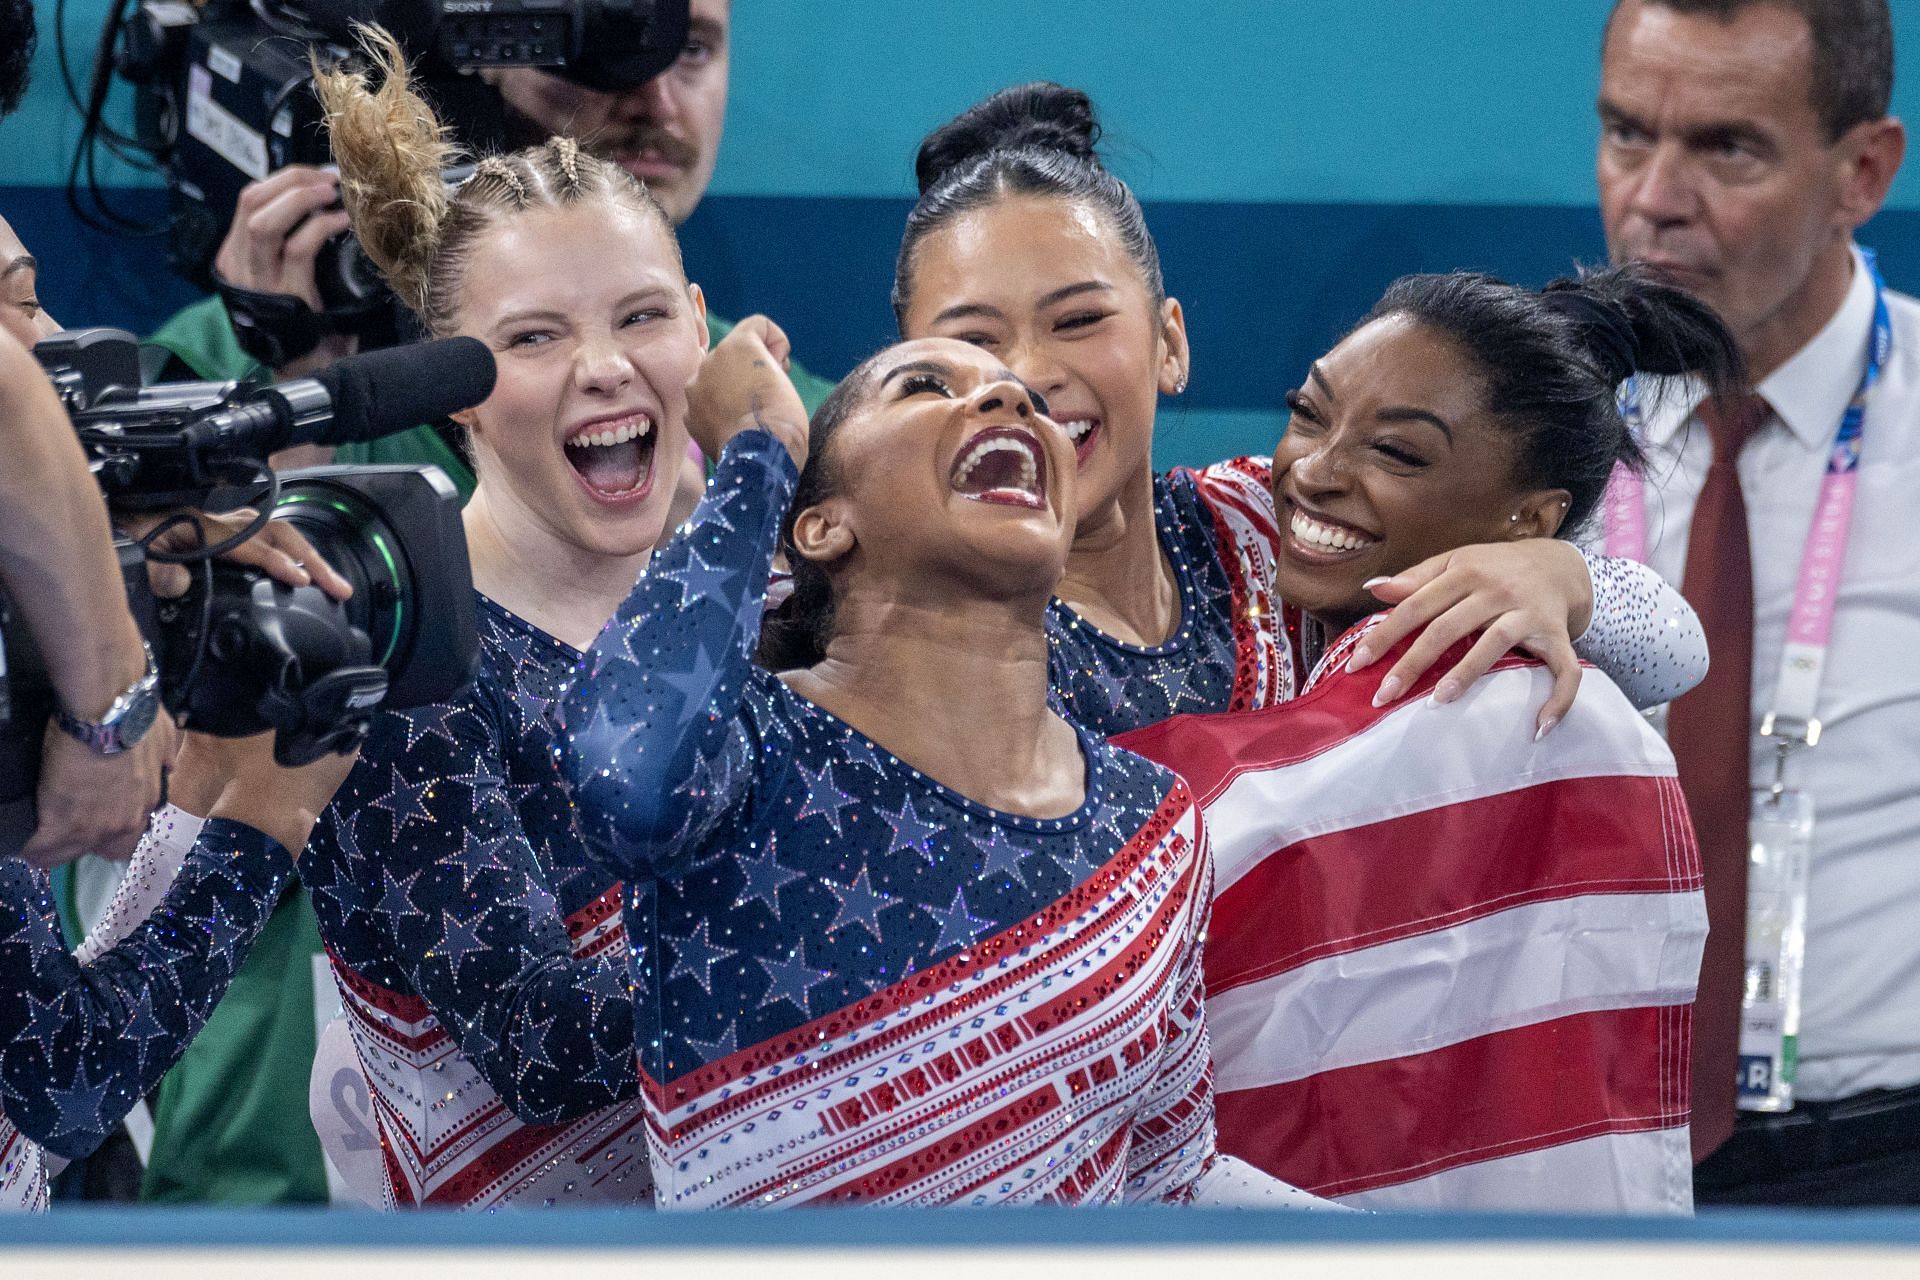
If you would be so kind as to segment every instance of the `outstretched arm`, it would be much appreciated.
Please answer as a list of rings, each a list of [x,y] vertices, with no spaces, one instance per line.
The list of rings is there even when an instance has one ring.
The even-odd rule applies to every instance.
[[[597,641],[562,706],[561,768],[572,787],[582,833],[613,873],[628,881],[649,877],[678,851],[693,843],[744,796],[757,745],[740,712],[752,681],[772,679],[752,665],[779,528],[805,457],[806,413],[786,373],[785,335],[763,317],[748,317],[713,350],[689,391],[690,429],[718,466],[690,522],[656,557]]]
[[[136,887],[116,899],[106,929],[129,932],[116,941],[90,939],[77,957],[64,949],[46,876],[19,859],[0,859],[0,1107],[22,1132],[56,1154],[75,1157],[90,1153],[184,1052],[212,1012],[271,914],[293,869],[287,848],[304,846],[315,820],[352,764],[350,757],[327,756],[299,769],[278,769],[271,757],[271,734],[219,745],[221,787],[207,820],[156,906],[147,911],[149,885],[165,883],[172,857],[165,810],[127,878]]]

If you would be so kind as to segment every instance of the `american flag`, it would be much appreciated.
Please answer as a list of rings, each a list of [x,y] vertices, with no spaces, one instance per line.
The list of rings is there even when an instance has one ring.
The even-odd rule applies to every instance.
[[[1342,670],[1358,629],[1327,655],[1299,700],[1256,711],[1177,717],[1115,741],[1183,772],[1203,806],[1217,861],[1217,892],[1204,969],[1217,1074],[1220,1148],[1306,1190],[1367,1208],[1682,1213],[1692,1208],[1688,1130],[1691,1009],[1706,926],[1699,859],[1669,750],[1609,679],[1589,669],[1566,720],[1536,744],[1532,725],[1552,680],[1536,660],[1511,655],[1455,703],[1437,708],[1424,698],[1465,649],[1440,660],[1403,700],[1376,710],[1370,700],[1393,656],[1354,676]]]

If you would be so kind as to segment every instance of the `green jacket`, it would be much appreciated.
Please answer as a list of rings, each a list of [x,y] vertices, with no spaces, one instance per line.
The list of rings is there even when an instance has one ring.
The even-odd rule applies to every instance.
[[[308,1114],[309,1077],[316,1047],[315,982],[325,960],[313,910],[305,891],[296,884],[279,904],[213,1016],[155,1093],[153,1146],[142,1191],[143,1199],[161,1202],[325,1202],[328,1197],[321,1151]],[[217,296],[177,312],[149,341],[166,349],[202,379],[222,381],[258,375],[262,368],[238,346]],[[424,426],[386,438],[337,450],[337,462],[360,464],[433,463],[445,470],[466,499],[474,484],[472,469],[433,428]],[[834,385],[794,365],[791,376],[810,413],[816,409]],[[708,314],[710,338],[716,343],[733,325]]]

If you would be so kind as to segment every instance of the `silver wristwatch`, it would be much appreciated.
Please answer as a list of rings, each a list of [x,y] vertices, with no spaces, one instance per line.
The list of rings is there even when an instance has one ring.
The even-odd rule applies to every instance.
[[[57,707],[54,718],[60,729],[98,755],[110,756],[130,750],[138,744],[154,723],[160,708],[157,665],[151,647],[143,641],[146,660],[146,673],[115,699],[101,720],[97,722],[83,720]]]

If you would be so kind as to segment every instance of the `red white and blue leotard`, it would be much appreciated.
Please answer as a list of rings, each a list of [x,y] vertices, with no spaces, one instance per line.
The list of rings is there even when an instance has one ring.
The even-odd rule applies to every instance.
[[[640,1076],[660,1204],[675,1207],[816,1203],[971,1204],[1187,1199],[1215,1162],[1212,1087],[1197,964],[1210,891],[1210,867],[1189,791],[1171,774],[1082,731],[1086,802],[1066,818],[1041,820],[990,810],[918,773],[751,662],[776,531],[795,484],[791,460],[770,435],[747,431],[730,443],[691,525],[666,546],[590,654],[587,673],[566,700],[561,755],[590,847],[626,886]]]
[[[358,762],[300,860],[369,1089],[386,1171],[380,1198],[390,1207],[437,1205],[474,1208],[566,1202],[651,1203],[633,1056],[633,1022],[618,885],[587,859],[553,763],[552,704],[581,654],[482,596],[481,669],[470,691],[455,702],[380,716]]]

